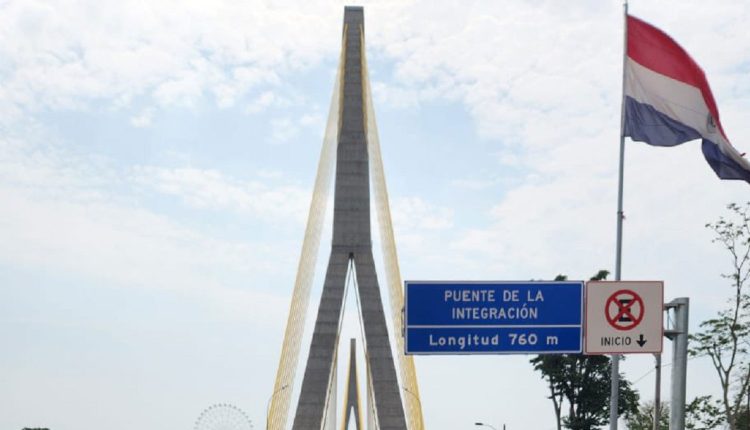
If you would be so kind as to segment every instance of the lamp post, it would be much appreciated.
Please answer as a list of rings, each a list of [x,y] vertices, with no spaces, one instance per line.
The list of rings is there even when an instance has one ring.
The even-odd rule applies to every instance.
[[[269,418],[270,408],[271,402],[276,395],[287,388],[288,388],[288,384],[286,384],[281,387],[272,393],[267,403],[266,424],[266,430],[269,430]]]

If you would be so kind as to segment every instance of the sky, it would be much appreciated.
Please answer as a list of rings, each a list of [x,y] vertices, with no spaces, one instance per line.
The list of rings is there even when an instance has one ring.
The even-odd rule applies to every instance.
[[[0,428],[48,427],[54,430],[190,430],[202,411],[215,403],[231,403],[244,410],[256,428],[263,428],[274,381],[337,64],[344,4],[337,1],[89,1],[0,0],[0,373]],[[365,6],[367,53],[401,271],[405,279],[521,280],[554,278],[558,273],[582,280],[614,265],[623,19],[620,1],[461,1],[387,0],[357,3]],[[663,149],[626,141],[623,279],[665,280],[665,298],[690,297],[691,330],[722,307],[731,290],[719,274],[729,270],[731,261],[704,226],[725,213],[727,203],[747,201],[748,183],[718,180],[701,155],[698,141]],[[416,357],[426,428],[437,430],[470,429],[476,420],[513,429],[554,429],[554,413],[545,385],[524,356]],[[742,153],[750,149],[750,39],[746,35],[750,7],[739,1],[633,0],[629,11],[672,35],[704,69],[714,92],[727,136]],[[629,356],[620,367],[646,400],[653,398],[653,356]],[[706,359],[694,359],[688,368],[688,397],[718,392],[718,381]],[[346,337],[360,333],[350,294],[343,331]],[[309,314],[315,315],[325,261],[319,261]],[[327,256],[331,228],[323,235],[320,256]],[[669,367],[665,367],[662,396],[669,398]],[[664,363],[671,362],[670,342],[666,341]],[[310,318],[302,350],[309,346]]]

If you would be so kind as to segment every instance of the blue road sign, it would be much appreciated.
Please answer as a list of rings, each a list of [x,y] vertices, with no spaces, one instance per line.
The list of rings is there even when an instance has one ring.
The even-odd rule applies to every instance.
[[[507,354],[579,353],[582,349],[583,281],[547,282],[448,282],[406,281],[405,286],[405,354]]]

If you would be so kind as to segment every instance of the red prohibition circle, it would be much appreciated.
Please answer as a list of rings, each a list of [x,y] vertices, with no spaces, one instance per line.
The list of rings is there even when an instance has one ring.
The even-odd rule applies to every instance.
[[[605,306],[605,316],[609,324],[614,328],[621,331],[626,331],[634,328],[639,325],[643,318],[645,309],[643,301],[639,295],[631,290],[623,289],[615,292],[607,299]],[[632,308],[637,304],[638,313],[636,314]],[[612,304],[615,304],[614,309],[617,311],[613,313],[609,310],[613,309]]]

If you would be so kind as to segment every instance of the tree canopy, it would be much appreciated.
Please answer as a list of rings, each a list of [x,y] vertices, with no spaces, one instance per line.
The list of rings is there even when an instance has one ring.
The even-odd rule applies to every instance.
[[[609,419],[611,375],[610,371],[611,361],[608,356],[600,355],[566,354],[538,355],[530,361],[548,384],[555,411],[558,430],[561,426],[573,430],[591,430],[607,423]],[[621,375],[619,389],[620,401],[618,405],[618,414],[637,411],[639,396],[628,380]],[[601,269],[591,280],[604,280],[610,272]],[[566,417],[561,416],[563,401],[568,405]],[[568,278],[564,275],[558,275],[554,280],[563,281]]]
[[[718,312],[714,317],[700,323],[698,332],[690,336],[690,348],[689,353],[692,357],[705,356],[709,357],[719,379],[721,390],[720,404],[726,422],[731,430],[739,430],[738,421],[746,407],[745,401],[750,387],[750,352],[747,345],[750,340],[750,297],[747,284],[750,277],[750,202],[742,206],[733,203],[726,206],[729,212],[728,216],[721,216],[717,222],[705,224],[714,234],[713,242],[721,245],[729,255],[731,263],[730,271],[721,275],[729,284],[731,291],[726,307]]]

